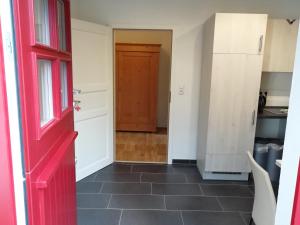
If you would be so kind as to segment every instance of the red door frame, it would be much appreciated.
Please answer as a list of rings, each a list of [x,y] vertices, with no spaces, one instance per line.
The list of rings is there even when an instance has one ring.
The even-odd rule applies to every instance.
[[[72,83],[71,25],[70,10],[70,0],[59,0],[64,2],[65,6],[65,19],[67,51],[60,50],[58,37],[57,0],[48,0],[50,35],[50,45],[48,46],[38,43],[35,38],[34,0],[13,0],[18,68],[20,104],[22,124],[25,164],[26,186],[27,193],[28,215],[30,225],[56,225],[60,224],[69,225],[76,225],[76,198],[74,142],[77,134],[74,130]],[[39,77],[37,63],[38,59],[50,60],[52,67],[51,75],[52,77],[53,111],[54,117],[45,125],[40,125]],[[61,100],[60,65],[61,61],[67,63],[68,85],[68,108],[62,111]]]
[[[16,225],[15,201],[14,197],[13,174],[11,156],[10,136],[9,131],[8,115],[5,76],[4,65],[2,40],[1,27],[1,19],[0,22],[0,110],[0,158],[0,166],[1,164],[0,176],[0,224],[11,225]]]
[[[295,193],[295,197],[294,202],[293,211],[291,225],[299,225],[300,223],[300,160],[299,162],[298,175],[296,187]]]

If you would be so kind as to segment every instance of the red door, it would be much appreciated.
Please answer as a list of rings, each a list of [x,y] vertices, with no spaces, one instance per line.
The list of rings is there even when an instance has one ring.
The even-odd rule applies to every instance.
[[[11,225],[16,225],[15,208],[14,198],[13,177],[11,161],[10,146],[9,128],[8,121],[7,102],[6,95],[6,89],[4,71],[4,67],[3,52],[2,43],[1,24],[0,20],[0,135],[0,166],[1,164],[0,176],[0,224]]]
[[[300,223],[300,163],[299,161],[298,175],[296,187],[295,194],[294,204],[292,218],[291,225],[299,225]]]
[[[14,12],[19,78],[23,133],[23,139],[26,175],[28,208],[30,225],[76,225],[75,161],[74,156],[74,140],[78,134],[74,130],[74,125],[72,101],[71,41],[70,16],[70,0],[14,0]]]

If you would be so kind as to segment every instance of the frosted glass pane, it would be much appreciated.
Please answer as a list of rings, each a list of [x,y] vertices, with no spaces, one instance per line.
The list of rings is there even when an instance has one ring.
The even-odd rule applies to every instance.
[[[61,90],[61,104],[62,110],[65,110],[68,106],[68,89],[67,72],[67,64],[66,62],[62,62],[60,68],[60,72]]]
[[[65,22],[65,9],[64,2],[62,0],[58,0],[57,3],[58,18],[58,22],[59,40],[59,45],[61,50],[66,51],[66,39]]]
[[[36,41],[39,43],[44,44],[49,46],[50,45],[50,41],[49,22],[49,15],[48,0],[35,0],[34,3],[35,21]]]
[[[52,119],[53,119],[53,104],[52,73],[52,65],[51,61],[47,60],[38,60],[38,68],[39,88],[39,93],[40,113],[40,122],[41,126],[45,125],[48,122]]]

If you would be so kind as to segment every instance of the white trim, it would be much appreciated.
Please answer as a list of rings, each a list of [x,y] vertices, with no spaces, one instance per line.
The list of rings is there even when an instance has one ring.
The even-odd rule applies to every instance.
[[[102,169],[107,166],[111,164],[111,160],[110,158],[106,158],[102,160],[98,160],[94,162],[88,166],[77,170],[76,173],[76,182],[77,182],[92,174],[101,169]]]
[[[11,142],[12,162],[13,169],[14,187],[15,201],[16,205],[16,210],[17,224],[22,225],[27,224],[27,219],[25,201],[25,194],[24,183],[25,179],[23,174],[22,153],[22,144],[20,124],[19,113],[18,89],[17,80],[17,73],[16,68],[17,64],[15,58],[14,35],[13,27],[14,25],[12,18],[13,14],[13,10],[10,0],[0,0],[0,13],[2,24],[3,45],[4,57],[4,61],[6,84],[7,95],[8,103],[9,125]]]

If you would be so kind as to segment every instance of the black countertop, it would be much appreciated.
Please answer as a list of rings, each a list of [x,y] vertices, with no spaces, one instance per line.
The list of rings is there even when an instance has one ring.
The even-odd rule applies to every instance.
[[[267,106],[266,108],[265,106],[263,113],[258,113],[258,116],[257,114],[258,119],[286,119],[287,117],[287,113],[283,113],[279,111],[282,109],[288,109],[288,107],[284,107],[278,106],[271,107]]]

